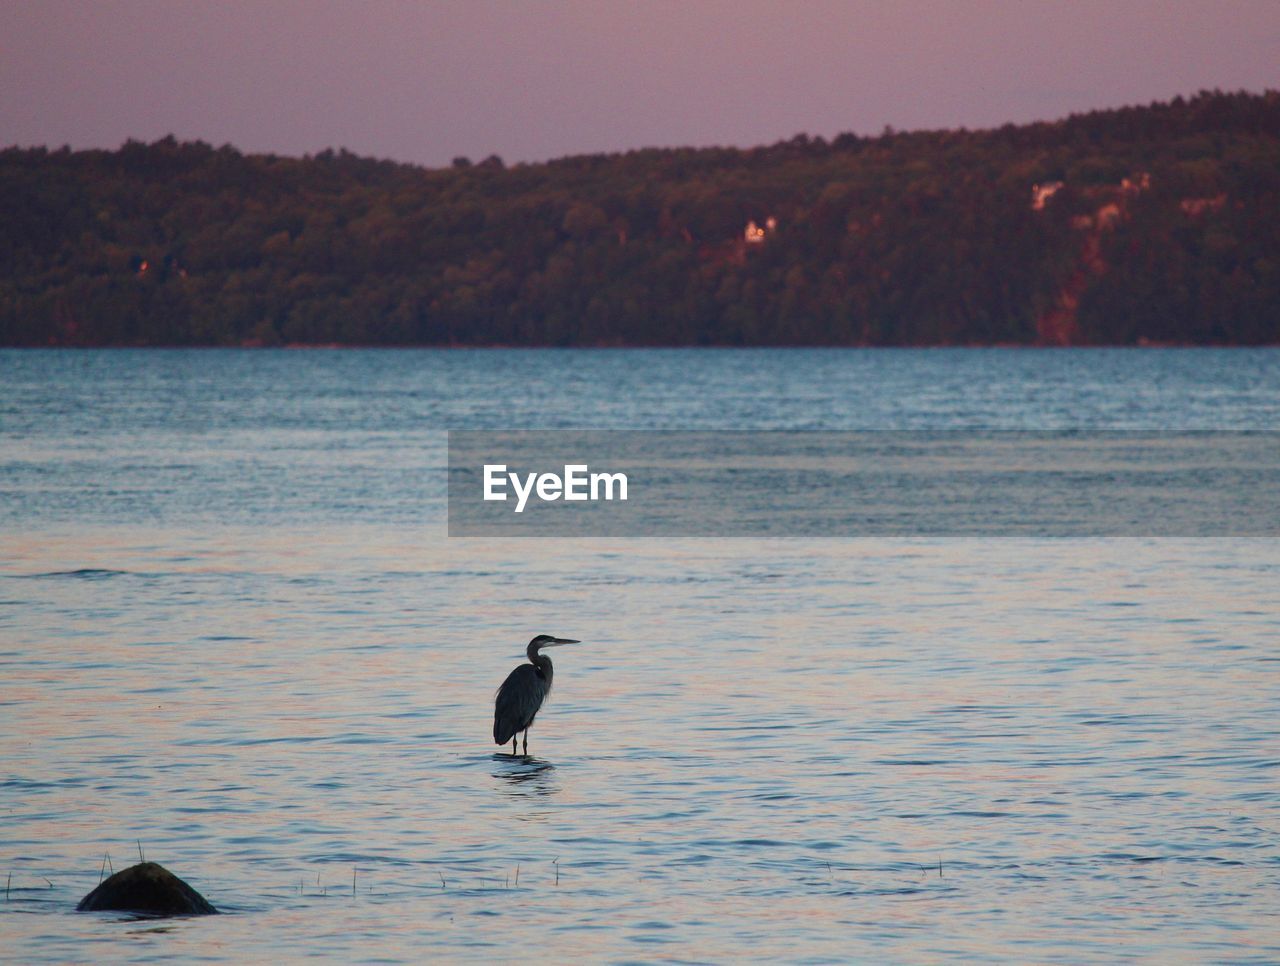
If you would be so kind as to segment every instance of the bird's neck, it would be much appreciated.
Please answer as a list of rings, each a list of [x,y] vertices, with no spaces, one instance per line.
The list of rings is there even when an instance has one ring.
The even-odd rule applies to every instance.
[[[537,651],[532,651],[529,655],[530,661],[544,678],[550,683],[554,673],[551,659]]]

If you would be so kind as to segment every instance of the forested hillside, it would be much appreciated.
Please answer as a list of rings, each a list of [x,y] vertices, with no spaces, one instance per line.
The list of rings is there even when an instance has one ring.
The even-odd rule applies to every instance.
[[[946,131],[794,139],[758,149],[655,149],[508,166],[496,157],[434,170],[330,152],[297,160],[167,139],[108,152],[12,148],[0,153],[0,345],[468,344],[551,345],[818,345],[1280,343],[1280,92],[1214,94],[978,132]]]

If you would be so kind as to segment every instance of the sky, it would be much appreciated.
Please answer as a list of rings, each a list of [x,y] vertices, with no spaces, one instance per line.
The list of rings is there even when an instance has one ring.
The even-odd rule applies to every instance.
[[[793,136],[961,127],[976,128],[1059,118],[1074,112],[1162,100],[1204,89],[1280,89],[1280,0],[584,0],[0,0],[0,144],[115,148],[129,138],[151,141],[168,135],[293,156],[342,146],[359,154],[435,166],[497,154],[509,163],[645,147],[770,144]]]

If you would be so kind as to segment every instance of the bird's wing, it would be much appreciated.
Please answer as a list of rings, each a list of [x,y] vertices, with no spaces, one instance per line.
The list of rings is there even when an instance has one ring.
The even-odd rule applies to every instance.
[[[545,697],[547,689],[545,680],[532,664],[523,664],[514,669],[499,688],[495,698],[494,741],[498,744],[504,744],[531,724]]]

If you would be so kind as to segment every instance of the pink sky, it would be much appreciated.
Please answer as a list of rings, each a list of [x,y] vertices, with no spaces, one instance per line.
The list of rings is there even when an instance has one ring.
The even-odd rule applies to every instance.
[[[166,135],[293,155],[344,146],[358,153],[434,165],[496,153],[510,162],[649,146],[762,145],[795,135],[964,126],[978,127],[1059,117],[1075,111],[1166,99],[1206,88],[1261,90],[1280,87],[1280,0],[736,0],[440,0],[416,2],[307,0],[0,0],[0,144],[115,148],[128,137],[150,140]]]

